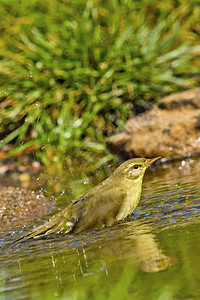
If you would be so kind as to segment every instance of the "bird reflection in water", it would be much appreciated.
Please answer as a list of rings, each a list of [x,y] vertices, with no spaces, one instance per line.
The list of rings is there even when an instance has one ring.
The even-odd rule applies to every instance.
[[[122,267],[128,264],[132,264],[138,265],[138,270],[141,270],[145,272],[151,273],[163,271],[171,267],[174,263],[175,259],[164,254],[164,251],[160,249],[156,236],[152,233],[152,229],[149,225],[140,223],[139,221],[134,221],[121,224],[109,231],[103,230],[96,233],[94,232],[83,237],[84,245],[80,246],[75,249],[76,262],[73,266],[74,268],[70,270],[74,278],[78,278],[80,276],[90,276],[103,271],[107,277],[113,272],[113,262],[115,267],[118,266]],[[55,258],[60,259],[55,252]],[[66,261],[66,272],[68,272],[67,265]],[[54,268],[59,268],[57,263]],[[79,238],[81,238],[80,234]]]

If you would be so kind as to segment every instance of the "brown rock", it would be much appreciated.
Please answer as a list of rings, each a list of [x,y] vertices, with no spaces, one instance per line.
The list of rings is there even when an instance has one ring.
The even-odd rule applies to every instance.
[[[1,187],[0,192],[0,229],[4,229],[15,226],[20,226],[24,225],[39,216],[43,215],[53,207],[53,204],[43,195],[33,191],[21,188],[11,187]]]
[[[110,150],[123,158],[138,157],[152,157],[161,156],[166,158],[173,159],[200,155],[200,89],[194,89],[188,91],[170,95],[161,99],[158,103],[154,105],[153,109],[140,115],[130,118],[124,126],[122,133],[108,138],[107,145]]]

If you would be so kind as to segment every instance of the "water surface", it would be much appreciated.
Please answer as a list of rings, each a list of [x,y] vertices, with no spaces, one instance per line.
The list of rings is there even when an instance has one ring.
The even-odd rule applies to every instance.
[[[146,173],[143,186],[143,191],[140,203],[130,220],[100,231],[80,234],[75,236],[71,235],[58,235],[42,239],[30,240],[23,243],[12,243],[15,239],[28,229],[28,227],[1,231],[0,278],[0,299],[149,299],[200,299],[200,259],[199,255],[200,243],[200,187],[199,180],[200,160],[186,160],[178,162],[156,167],[152,166]],[[89,176],[86,186],[85,181],[81,183],[86,191],[91,185],[92,180]]]

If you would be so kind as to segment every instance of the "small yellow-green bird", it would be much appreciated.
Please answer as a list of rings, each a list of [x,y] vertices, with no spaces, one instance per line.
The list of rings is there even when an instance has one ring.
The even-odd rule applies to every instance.
[[[83,196],[82,196],[73,202],[67,207],[52,217],[42,225],[34,229],[21,237],[16,241],[23,241],[27,239],[45,236],[55,232],[60,233],[68,233],[70,232],[75,234],[87,230],[96,230],[107,226],[111,226],[119,221],[124,219],[131,214],[137,206],[140,199],[143,179],[146,168],[161,157],[151,159],[137,158],[128,160],[115,169],[111,176],[90,190]]]

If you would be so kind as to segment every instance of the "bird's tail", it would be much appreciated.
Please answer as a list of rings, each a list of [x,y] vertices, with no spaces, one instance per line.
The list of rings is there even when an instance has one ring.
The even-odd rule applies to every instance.
[[[63,232],[67,233],[71,231],[74,225],[74,223],[70,221],[68,221],[64,218],[63,217],[63,211],[60,212],[52,217],[47,221],[43,224],[37,227],[31,231],[25,234],[21,237],[14,241],[15,242],[22,242],[32,238],[39,238],[56,232],[58,233]]]

